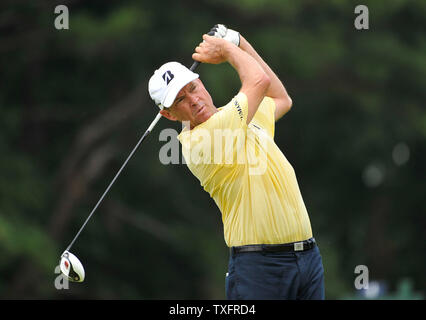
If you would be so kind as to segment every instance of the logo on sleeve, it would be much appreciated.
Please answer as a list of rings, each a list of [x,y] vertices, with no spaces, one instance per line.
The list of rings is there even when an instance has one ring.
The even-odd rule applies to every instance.
[[[236,99],[235,101],[234,99],[234,104],[239,114],[240,118],[240,120],[243,120],[243,113],[241,107]]]
[[[163,80],[166,82],[167,86],[174,77],[174,74],[171,73],[171,71],[166,71],[162,76]]]

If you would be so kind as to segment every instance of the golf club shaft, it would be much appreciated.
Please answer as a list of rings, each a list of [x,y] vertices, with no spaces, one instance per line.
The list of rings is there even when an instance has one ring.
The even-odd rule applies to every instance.
[[[199,61],[194,61],[191,67],[190,68],[191,71],[193,71],[197,68],[200,63]]]
[[[139,146],[154,128],[157,123],[162,116],[159,112],[148,128],[142,136],[125,161],[121,167],[118,171],[115,176],[102,195],[79,230],[76,235],[68,246],[65,251],[69,251],[92,216],[114,183],[124,168]],[[201,62],[195,61],[190,68],[191,71],[195,70]]]

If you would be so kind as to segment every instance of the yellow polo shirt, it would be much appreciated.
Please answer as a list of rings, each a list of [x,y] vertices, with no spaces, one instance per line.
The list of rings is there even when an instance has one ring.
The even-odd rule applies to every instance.
[[[274,244],[301,241],[313,237],[310,222],[298,185],[294,170],[274,141],[275,111],[275,101],[268,97],[264,98],[250,124],[246,124],[248,106],[246,94],[240,92],[226,105],[204,122],[191,130],[185,129],[179,134],[178,138],[182,145],[182,150],[185,161],[190,170],[199,180],[201,184],[214,200],[222,214],[225,242],[229,247],[252,244]]]

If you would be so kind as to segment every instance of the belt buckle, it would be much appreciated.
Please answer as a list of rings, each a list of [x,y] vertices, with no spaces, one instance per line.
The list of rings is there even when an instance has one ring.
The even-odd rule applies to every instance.
[[[303,251],[304,249],[304,243],[302,242],[295,242],[294,245],[294,251]]]

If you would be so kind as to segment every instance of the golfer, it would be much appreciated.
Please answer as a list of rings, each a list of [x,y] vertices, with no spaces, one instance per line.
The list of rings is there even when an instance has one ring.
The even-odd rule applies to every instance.
[[[282,83],[245,38],[238,33],[221,25],[221,34],[215,36],[203,35],[203,41],[196,48],[192,58],[199,62],[211,64],[229,63],[239,75],[242,87],[229,103],[217,109],[198,75],[177,62],[168,62],[156,70],[149,83],[150,96],[160,108],[162,116],[170,120],[182,122],[185,127],[178,137],[187,166],[214,200],[222,214],[225,241],[230,250],[229,266],[225,281],[226,299],[324,299],[324,273],[320,252],[313,236],[309,217],[299,189],[295,173],[289,162],[274,141],[275,122],[291,109],[292,101]]]

